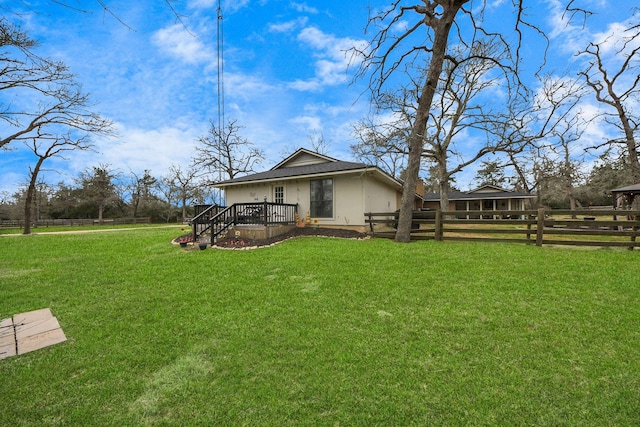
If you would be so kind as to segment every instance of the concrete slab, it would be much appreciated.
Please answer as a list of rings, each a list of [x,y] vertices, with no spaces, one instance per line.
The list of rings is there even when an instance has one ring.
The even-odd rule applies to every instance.
[[[57,328],[34,335],[29,336],[21,340],[18,340],[17,349],[18,355],[24,354],[36,350],[59,343],[66,341],[66,337],[61,329]]]
[[[45,308],[15,315],[11,318],[0,321],[0,359],[25,353],[66,341],[66,337],[61,328],[57,320],[52,314],[49,308]]]
[[[14,334],[13,322],[11,318],[5,318],[7,319],[2,319],[0,322],[0,341],[1,343],[4,338],[11,336],[15,335]]]
[[[12,318],[7,318],[0,320],[0,329],[8,327],[10,327],[13,325],[13,321]]]
[[[16,350],[15,343],[12,343],[14,344],[4,346],[0,346],[0,360],[9,357],[17,355]]]
[[[16,350],[15,333],[13,325],[13,320],[10,318],[0,320],[0,359],[16,355]]]
[[[34,321],[36,322],[20,323],[14,322],[16,334],[16,338],[19,342],[24,339],[31,336],[36,335],[49,331],[61,328],[56,318],[52,317],[45,320]]]
[[[18,325],[25,323],[31,323],[40,321],[48,319],[53,317],[53,315],[49,308],[44,308],[46,309],[41,309],[23,313],[14,315],[13,318],[13,324]]]

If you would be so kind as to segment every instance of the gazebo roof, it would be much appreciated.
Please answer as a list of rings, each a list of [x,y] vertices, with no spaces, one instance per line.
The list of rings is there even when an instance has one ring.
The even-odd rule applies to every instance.
[[[631,185],[614,189],[611,190],[612,193],[633,193],[640,192],[640,183],[636,183],[636,184]]]

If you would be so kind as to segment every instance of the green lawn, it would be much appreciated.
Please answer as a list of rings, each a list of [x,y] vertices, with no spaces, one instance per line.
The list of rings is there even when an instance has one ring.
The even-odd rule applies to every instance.
[[[640,417],[640,251],[537,247],[518,244],[423,242],[399,244],[383,239],[361,241],[303,237],[268,248],[246,251],[186,251],[168,242],[182,233],[179,227],[72,235],[0,236],[0,318],[49,306],[69,338],[67,342],[21,356],[0,360],[0,425],[128,425],[368,426],[481,425],[638,425]]]

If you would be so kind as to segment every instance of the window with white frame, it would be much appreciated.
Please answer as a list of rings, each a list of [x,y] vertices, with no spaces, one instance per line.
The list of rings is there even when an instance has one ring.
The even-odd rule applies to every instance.
[[[283,204],[284,202],[284,186],[275,186],[274,189],[274,202],[279,204]]]

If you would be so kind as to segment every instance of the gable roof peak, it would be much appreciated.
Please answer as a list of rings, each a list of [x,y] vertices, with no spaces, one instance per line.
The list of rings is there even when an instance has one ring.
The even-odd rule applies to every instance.
[[[286,167],[291,167],[330,162],[338,162],[338,160],[334,158],[304,148],[300,148],[270,169],[270,170],[274,170]]]
[[[508,190],[498,186],[490,184],[485,184],[475,189],[468,191],[467,194],[485,192],[498,192],[511,193],[512,191],[513,190]]]

